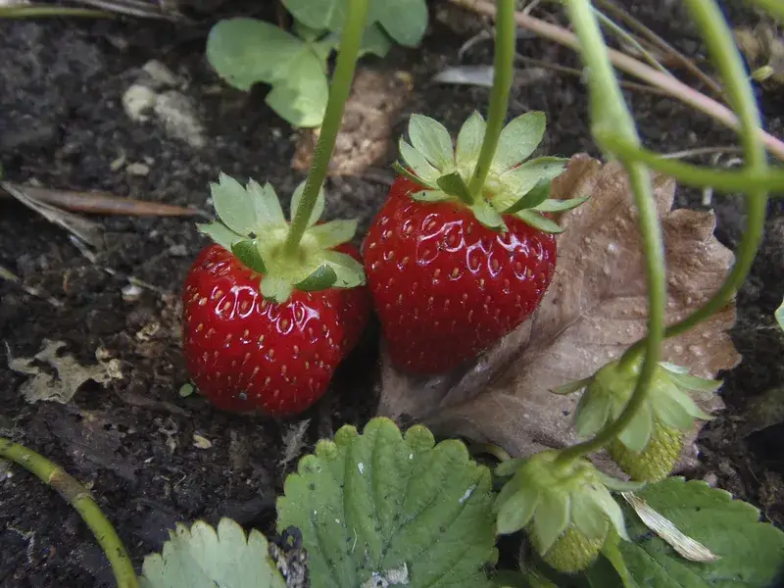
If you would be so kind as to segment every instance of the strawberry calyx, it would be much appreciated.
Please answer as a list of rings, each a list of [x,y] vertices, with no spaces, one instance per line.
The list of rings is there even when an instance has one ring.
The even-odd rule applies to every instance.
[[[486,180],[477,196],[473,196],[469,186],[477,164],[487,125],[482,117],[476,110],[463,124],[454,145],[447,129],[436,120],[419,114],[411,115],[408,128],[409,143],[401,137],[399,144],[401,161],[394,166],[398,172],[425,188],[410,195],[413,199],[422,202],[438,202],[451,201],[467,206],[482,225],[502,232],[507,230],[503,215],[513,215],[533,227],[548,233],[560,233],[563,229],[547,215],[576,208],[587,200],[588,195],[565,200],[551,199],[550,183],[564,171],[568,159],[555,157],[540,157],[526,161],[542,140],[545,128],[545,114],[537,111],[525,113],[509,122],[503,130]]]
[[[695,420],[709,420],[713,418],[700,409],[691,397],[690,392],[713,393],[722,385],[721,381],[692,376],[687,368],[660,361],[644,402],[630,423],[618,436],[618,441],[632,452],[642,452],[648,444],[657,423],[678,431],[688,431],[693,427]],[[584,390],[576,411],[575,426],[578,435],[586,437],[593,436],[619,418],[633,394],[642,364],[642,356],[624,366],[620,360],[612,361],[601,368],[591,377],[566,384],[552,391],[558,394],[567,394]]]
[[[351,288],[365,284],[364,272],[360,263],[350,256],[333,249],[349,241],[354,237],[357,227],[357,220],[337,220],[319,223],[325,205],[324,192],[320,191],[305,232],[294,255],[286,254],[284,245],[291,227],[285,217],[275,190],[268,182],[263,186],[251,179],[244,188],[237,180],[221,172],[218,183],[211,183],[211,194],[218,218],[215,222],[197,225],[200,231],[229,251],[243,264],[260,275],[260,291],[265,298],[280,303],[287,301],[294,290],[306,292],[320,291],[330,288]],[[291,217],[298,208],[304,187],[304,181],[296,189],[291,200]]]
[[[540,555],[545,556],[562,536],[571,529],[582,535],[588,540],[603,543],[612,527],[623,538],[628,540],[623,513],[619,505],[612,497],[609,489],[620,491],[638,490],[643,484],[622,481],[603,474],[588,460],[583,458],[564,463],[558,461],[559,452],[554,450],[540,452],[524,460],[510,460],[499,465],[496,472],[500,476],[512,476],[502,489],[493,506],[497,515],[497,532],[503,535],[525,529],[534,540],[534,544]]]

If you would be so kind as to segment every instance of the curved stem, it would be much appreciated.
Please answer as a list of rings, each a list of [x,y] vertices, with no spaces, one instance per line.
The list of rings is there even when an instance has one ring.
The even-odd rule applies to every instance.
[[[666,291],[664,246],[649,172],[644,164],[627,160],[623,162],[627,172],[638,212],[648,291],[648,315],[645,357],[631,397],[620,417],[591,439],[567,448],[559,455],[558,462],[564,464],[600,449],[626,428],[645,401],[659,361],[664,334]],[[603,129],[614,129],[632,144],[640,144],[633,118],[624,101],[597,21],[589,0],[567,0],[570,19],[580,40],[583,61],[589,70],[589,92],[593,134],[599,140]]]
[[[35,452],[23,446],[4,438],[0,438],[0,456],[15,462],[32,473],[45,483],[53,488],[70,504],[78,511],[84,521],[90,528],[111,564],[118,588],[138,588],[138,582],[132,564],[123,544],[112,525],[106,518],[87,490],[74,478],[65,472],[61,467]]]
[[[73,17],[96,18],[113,18],[113,15],[103,11],[91,9],[72,8],[59,6],[37,5],[13,5],[9,6],[0,6],[0,19],[17,19],[45,17]]]
[[[474,201],[480,197],[495,154],[499,138],[503,129],[508,108],[509,96],[513,77],[516,34],[516,26],[514,18],[515,8],[515,0],[497,0],[496,34],[494,62],[494,77],[485,134],[476,166],[469,184],[469,192]]]
[[[316,203],[318,194],[325,179],[337,136],[340,130],[346,102],[350,93],[359,52],[367,18],[369,0],[349,0],[347,18],[341,34],[341,40],[335,69],[330,87],[328,102],[319,137],[298,208],[292,220],[284,247],[287,254],[293,256],[296,252]]]

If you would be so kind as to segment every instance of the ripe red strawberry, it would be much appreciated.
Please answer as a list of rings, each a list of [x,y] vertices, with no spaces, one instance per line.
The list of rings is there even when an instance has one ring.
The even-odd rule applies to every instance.
[[[484,131],[484,123],[477,113],[464,124],[454,153],[447,131],[432,119],[413,115],[409,129],[412,145],[401,141],[401,153],[409,169],[398,167],[402,175],[394,182],[384,207],[375,219],[362,246],[367,281],[381,322],[392,362],[398,367],[414,373],[436,373],[449,370],[473,358],[523,322],[536,310],[552,279],[556,263],[556,243],[553,233],[561,229],[543,213],[567,210],[585,200],[563,201],[548,200],[550,181],[564,169],[564,160],[543,157],[519,166],[541,140],[545,124],[535,112],[512,121],[501,136],[492,171],[478,201],[471,200],[466,185],[473,171]]]
[[[271,416],[287,416],[306,410],[325,393],[335,369],[357,342],[366,323],[370,308],[369,295],[356,272],[360,267],[357,249],[342,242],[352,234],[356,224],[346,221],[318,224],[313,220],[303,239],[297,258],[283,257],[280,251],[289,229],[270,188],[251,183],[246,189],[224,175],[220,185],[213,185],[213,197],[220,216],[234,225],[210,225],[201,228],[219,242],[202,249],[186,277],[183,294],[183,349],[190,374],[199,391],[220,409],[241,412],[259,410]],[[253,220],[237,221],[242,217],[224,209],[227,203],[234,206],[243,200],[255,205],[244,210]]]

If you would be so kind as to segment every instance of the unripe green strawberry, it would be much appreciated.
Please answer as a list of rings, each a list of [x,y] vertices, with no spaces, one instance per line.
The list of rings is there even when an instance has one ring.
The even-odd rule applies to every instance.
[[[596,559],[606,539],[607,531],[602,538],[590,538],[571,525],[542,556],[543,560],[554,569],[562,573],[575,574],[588,568]],[[536,550],[541,552],[540,543],[535,533],[531,532],[529,536]]]
[[[649,482],[657,482],[662,480],[670,474],[678,460],[683,447],[684,434],[679,430],[661,423],[658,419],[654,418],[652,433],[647,445],[642,452],[634,452],[627,448],[619,439],[615,439],[607,448],[612,459],[634,480]]]

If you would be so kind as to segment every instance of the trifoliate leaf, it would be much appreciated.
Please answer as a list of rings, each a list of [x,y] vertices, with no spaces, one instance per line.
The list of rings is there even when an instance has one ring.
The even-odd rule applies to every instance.
[[[589,199],[589,195],[584,197],[574,198],[566,200],[549,199],[538,205],[535,209],[540,212],[561,212],[573,209],[581,205]]]
[[[409,138],[413,147],[417,151],[434,167],[442,173],[449,173],[454,166],[454,153],[450,134],[442,124],[431,118],[414,113],[410,118],[408,129]]]
[[[310,237],[315,239],[319,248],[324,249],[329,249],[352,240],[356,232],[357,228],[357,220],[353,219],[347,220],[343,219],[339,219],[316,225],[311,227],[306,234]]]
[[[491,478],[489,470],[471,461],[465,446],[458,441],[448,440],[436,445],[431,433],[420,426],[413,427],[403,436],[390,419],[376,418],[368,423],[360,436],[353,427],[347,426],[339,430],[333,442],[323,440],[317,444],[315,454],[306,456],[299,462],[298,473],[288,476],[285,483],[285,495],[278,499],[278,529],[299,528],[308,553],[311,584],[314,588],[340,586],[363,586],[372,578],[406,567],[409,588],[439,585],[457,588],[491,587],[482,566],[491,559],[494,549]]]
[[[170,540],[164,544],[162,553],[145,557],[142,575],[139,579],[141,588],[171,588],[175,587],[206,588],[221,586],[236,588],[285,588],[286,583],[269,554],[267,541],[263,535],[254,529],[247,538],[241,526],[230,519],[224,518],[219,522],[217,530],[202,521],[198,521],[190,528],[178,523],[175,531],[170,532]]]
[[[548,199],[551,192],[551,184],[550,180],[545,180],[539,182],[523,196],[508,208],[504,210],[504,214],[512,214],[525,209],[532,209]]]
[[[379,7],[378,20],[389,35],[397,42],[402,45],[412,47],[417,45],[421,40],[427,28],[429,14],[426,0],[375,0],[374,5]]]
[[[497,505],[497,516],[496,529],[499,534],[508,534],[516,532],[522,529],[527,525],[538,505],[539,499],[539,491],[535,488],[526,486],[517,489],[501,503],[500,496]]]
[[[448,195],[456,197],[464,203],[470,205],[473,203],[473,199],[465,182],[458,172],[452,172],[452,173],[442,176],[436,181],[439,188]]]
[[[555,234],[563,232],[563,229],[554,221],[533,210],[521,210],[515,213],[515,216],[527,224],[544,232]]]
[[[266,183],[263,187],[254,180],[250,180],[247,185],[246,190],[251,196],[256,210],[256,219],[259,229],[274,226],[282,227],[286,226],[286,220],[283,213],[278,196],[271,184]]]
[[[219,183],[211,183],[210,186],[213,203],[219,218],[227,227],[238,234],[247,236],[257,229],[256,207],[253,195],[247,191],[239,182],[222,172],[219,177]]]
[[[298,290],[305,292],[318,291],[324,290],[333,286],[337,280],[337,275],[333,268],[329,265],[325,264],[316,269],[312,274],[294,286]]]
[[[538,540],[537,547],[542,554],[546,553],[569,524],[570,518],[569,495],[558,493],[544,493],[539,499],[533,521],[533,530]]]
[[[472,169],[477,162],[486,130],[486,124],[483,118],[479,112],[474,111],[465,122],[460,129],[457,140],[455,157],[458,168]]]
[[[235,257],[243,264],[247,267],[259,273],[265,273],[266,269],[258,248],[257,242],[254,238],[253,240],[245,240],[232,244],[231,250]]]
[[[526,113],[512,120],[503,130],[500,136],[495,156],[491,168],[499,174],[519,164],[532,154],[543,138],[546,124],[546,115],[542,112],[535,111]]]
[[[518,199],[526,194],[536,186],[542,183],[548,183],[563,173],[568,160],[556,157],[542,157],[524,163],[501,174],[498,179],[504,186],[504,193],[508,193],[510,198]]]
[[[293,286],[290,280],[285,278],[272,275],[264,275],[261,280],[261,292],[264,298],[280,303],[286,302],[293,291]]]
[[[235,88],[247,91],[256,82],[272,83],[287,72],[293,59],[305,46],[302,41],[269,23],[249,18],[233,18],[220,21],[210,31],[207,42],[206,53],[209,62],[219,75]]]
[[[197,227],[199,231],[211,238],[215,242],[231,252],[233,244],[247,238],[246,236],[237,234],[220,222],[214,222],[206,224],[198,224]]]
[[[335,287],[350,288],[357,286],[364,285],[366,281],[362,264],[351,256],[335,251],[327,251],[322,254],[323,261],[329,265],[336,274]]]
[[[399,142],[399,150],[402,158],[411,169],[415,175],[411,176],[402,166],[398,166],[398,172],[403,174],[415,181],[434,188],[439,177],[439,171],[429,163],[421,153],[403,139],[401,138]]]
[[[720,558],[712,563],[691,562],[681,556],[661,538],[651,535],[650,531],[637,517],[631,507],[625,507],[629,532],[632,542],[622,542],[619,546],[631,576],[639,585],[660,588],[765,588],[772,585],[780,572],[784,554],[784,533],[773,526],[759,521],[759,510],[748,504],[734,499],[725,491],[710,488],[706,483],[699,481],[686,482],[681,478],[670,478],[650,486],[637,493],[649,506],[672,522],[681,532],[702,544]]]
[[[325,207],[325,196],[323,186],[319,188],[317,199],[307,223],[307,227],[313,227],[322,215]],[[300,203],[306,182],[302,181],[296,188],[292,196],[290,206],[290,218],[293,220]]]

